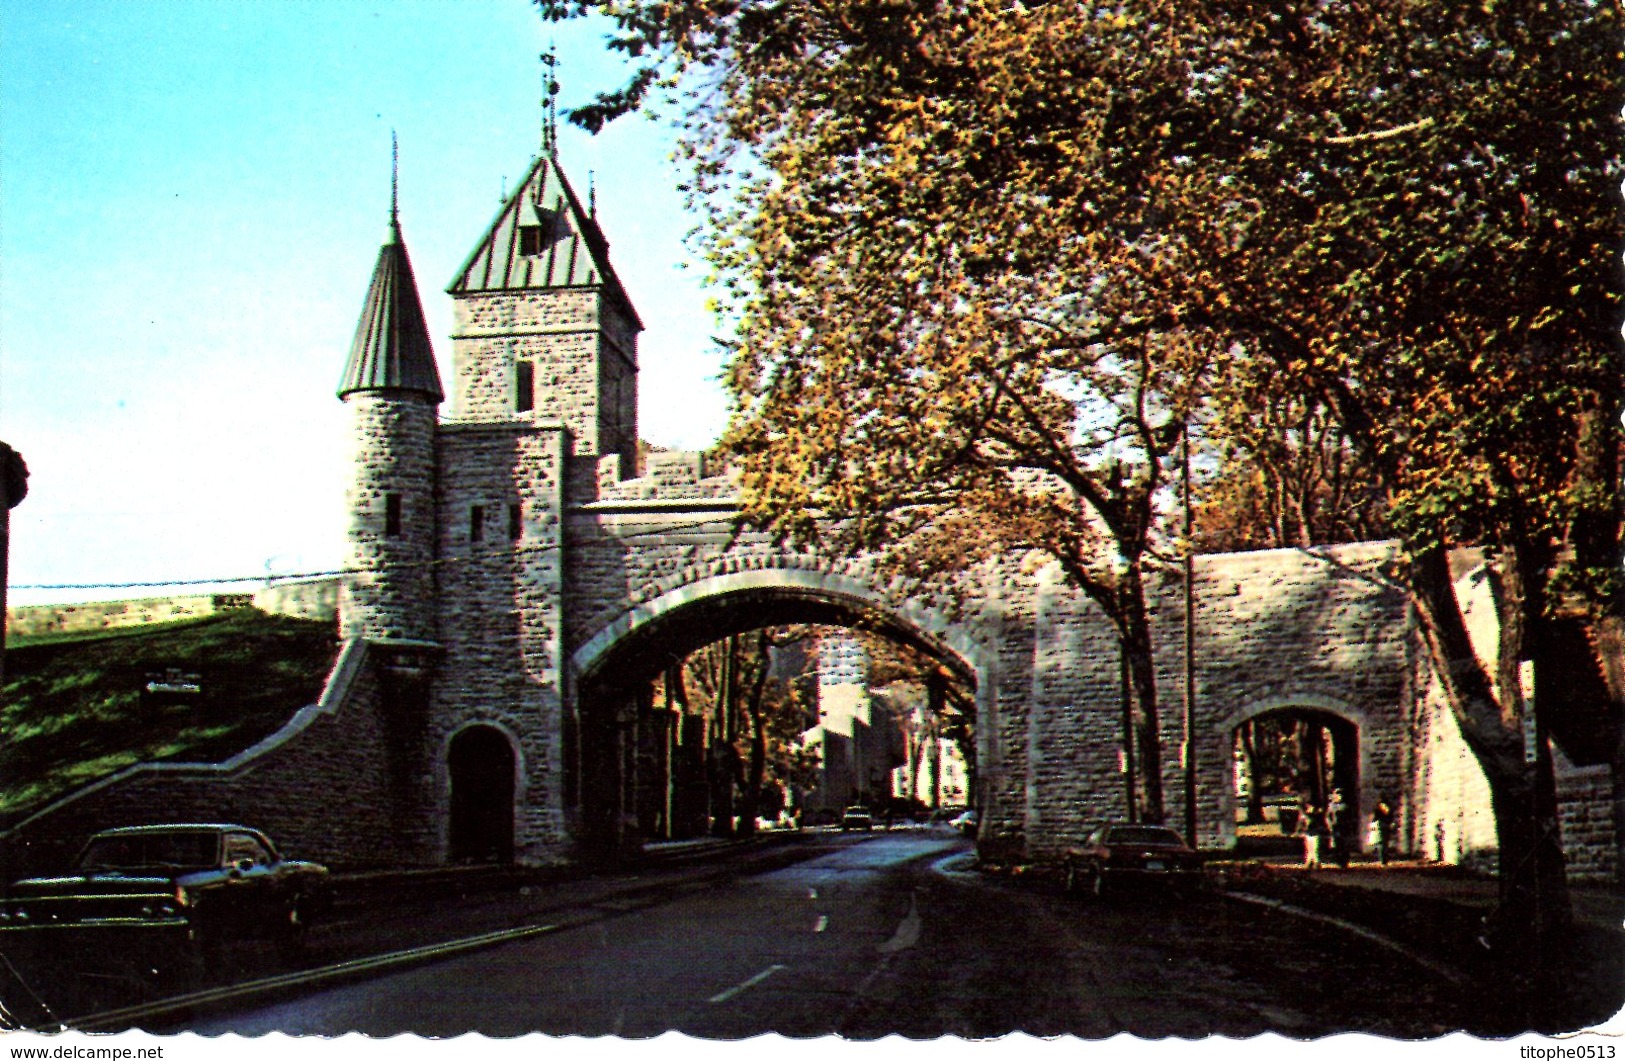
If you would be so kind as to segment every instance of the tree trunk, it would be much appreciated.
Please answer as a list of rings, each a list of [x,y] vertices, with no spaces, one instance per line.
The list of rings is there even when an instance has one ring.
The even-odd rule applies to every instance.
[[[1497,829],[1500,905],[1493,918],[1491,941],[1537,968],[1570,921],[1570,906],[1558,826],[1552,761],[1539,720],[1540,688],[1536,690],[1536,710],[1527,721],[1521,715],[1517,685],[1503,686],[1499,700],[1488,672],[1476,657],[1449,576],[1447,556],[1441,548],[1415,555],[1410,570],[1412,597],[1418,609],[1430,662],[1464,739],[1480,763],[1490,788]],[[1503,553],[1497,610],[1502,622],[1501,652],[1515,652],[1519,647],[1508,630],[1523,630],[1529,613],[1523,596],[1530,581],[1516,554]],[[1525,763],[1523,728],[1525,724],[1536,726],[1536,763]]]
[[[1164,821],[1164,811],[1161,766],[1159,717],[1151,634],[1138,567],[1132,567],[1125,576],[1121,594],[1124,649],[1128,660],[1133,704],[1132,712],[1135,741],[1139,821],[1159,824]]]
[[[763,705],[771,662],[769,635],[764,629],[758,633],[758,654],[750,688],[744,699],[750,725],[750,751],[745,788],[740,809],[741,820],[739,834],[747,837],[755,834],[766,770],[767,737]]]
[[[1263,790],[1261,774],[1258,764],[1255,729],[1256,720],[1248,720],[1237,730],[1242,747],[1249,782],[1245,820],[1247,824],[1258,824],[1264,821],[1263,808]]]

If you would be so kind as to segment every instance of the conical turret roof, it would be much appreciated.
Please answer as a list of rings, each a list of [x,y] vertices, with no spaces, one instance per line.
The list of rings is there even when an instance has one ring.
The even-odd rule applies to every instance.
[[[356,391],[389,389],[421,393],[437,404],[444,398],[415,278],[397,219],[392,215],[389,240],[381,248],[338,394],[341,399]]]
[[[554,156],[545,155],[536,159],[525,179],[507,201],[448,289],[453,295],[484,292],[599,287],[622,304],[640,330],[642,325],[610,262],[608,244],[594,217],[583,208]]]

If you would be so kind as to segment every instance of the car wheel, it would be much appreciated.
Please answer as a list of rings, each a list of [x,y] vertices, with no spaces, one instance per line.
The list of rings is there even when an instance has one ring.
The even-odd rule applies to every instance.
[[[217,974],[223,969],[226,959],[226,949],[218,932],[214,927],[194,925],[188,933],[189,966],[202,977],[208,977]]]
[[[281,922],[277,925],[275,942],[280,956],[286,960],[296,958],[303,952],[309,920],[309,904],[303,895],[294,899],[283,913]]]

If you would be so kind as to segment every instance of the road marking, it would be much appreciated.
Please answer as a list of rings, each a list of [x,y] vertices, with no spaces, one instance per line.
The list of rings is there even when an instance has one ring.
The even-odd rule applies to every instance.
[[[923,923],[917,908],[917,897],[912,895],[910,908],[891,939],[877,947],[880,953],[891,953],[912,947],[917,944],[922,931]]]
[[[781,964],[774,964],[741,983],[717,994],[708,999],[709,1003],[714,1004],[726,1002],[752,987],[766,980],[777,972],[788,967]]]
[[[816,933],[823,933],[827,927],[829,919],[826,916],[820,915],[815,923],[813,930]]]

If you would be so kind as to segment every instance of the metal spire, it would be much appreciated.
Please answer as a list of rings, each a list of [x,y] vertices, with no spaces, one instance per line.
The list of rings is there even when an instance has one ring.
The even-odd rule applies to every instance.
[[[555,45],[550,43],[548,51],[538,56],[544,67],[543,83],[544,95],[542,102],[543,108],[542,150],[545,156],[552,157],[557,153],[557,116],[556,97],[560,89],[555,76],[558,60],[555,54]]]
[[[398,142],[396,132],[393,128],[391,132],[392,154],[391,187],[390,222],[390,231],[396,242],[400,241],[400,232],[398,214]]]

